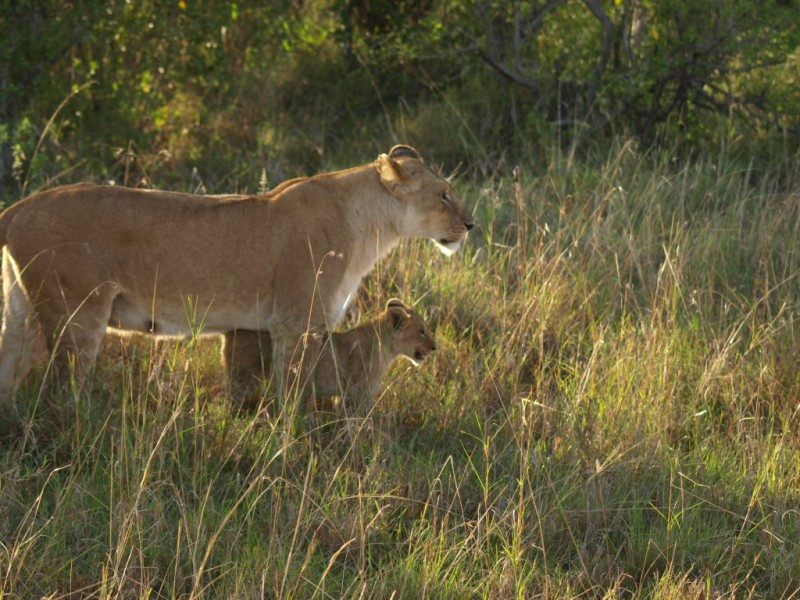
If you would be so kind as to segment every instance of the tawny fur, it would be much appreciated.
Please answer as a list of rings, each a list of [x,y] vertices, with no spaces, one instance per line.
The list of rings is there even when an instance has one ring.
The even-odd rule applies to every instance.
[[[62,372],[74,363],[80,377],[90,371],[106,327],[164,335],[229,333],[239,329],[269,333],[278,378],[282,380],[294,361],[293,353],[304,332],[329,329],[340,320],[364,275],[404,237],[426,237],[435,240],[445,252],[454,252],[474,223],[448,182],[428,169],[413,149],[399,145],[373,163],[351,169],[289,181],[264,196],[207,196],[86,184],[69,185],[37,193],[9,207],[0,216],[0,243],[3,247],[4,324],[0,341],[0,400],[7,399],[43,347],[55,354],[57,369]]]
[[[379,391],[381,381],[393,361],[402,355],[417,365],[436,349],[433,337],[425,322],[415,310],[394,298],[387,303],[384,311],[368,322],[345,332],[309,336],[305,351],[306,374],[308,378],[305,393],[321,396],[340,396],[347,402],[360,404],[375,397]]]

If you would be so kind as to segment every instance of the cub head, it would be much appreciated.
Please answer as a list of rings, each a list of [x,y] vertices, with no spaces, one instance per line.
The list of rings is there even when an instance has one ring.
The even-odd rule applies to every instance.
[[[450,255],[457,251],[474,225],[474,220],[468,212],[448,181],[427,168],[417,151],[406,145],[397,145],[392,148],[388,154],[381,154],[375,164],[380,176],[381,183],[400,203],[402,227],[401,234],[413,237],[426,237],[434,240],[443,254]]]
[[[436,350],[436,345],[432,335],[427,325],[415,310],[397,299],[392,299],[387,302],[383,317],[389,326],[387,329],[390,333],[391,340],[389,344],[395,353],[406,357],[416,366],[424,360],[427,355]]]

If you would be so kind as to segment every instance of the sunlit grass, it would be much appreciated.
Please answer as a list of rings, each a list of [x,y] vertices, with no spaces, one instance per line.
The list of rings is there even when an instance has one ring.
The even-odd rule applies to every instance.
[[[405,241],[368,279],[359,300],[366,318],[393,295],[414,304],[435,329],[439,349],[419,370],[400,360],[385,379],[383,391],[367,421],[341,415],[307,419],[235,413],[225,400],[217,341],[200,339],[168,344],[146,342],[106,352],[90,389],[54,398],[40,394],[35,376],[19,394],[17,415],[4,417],[0,451],[0,597],[383,598],[790,598],[800,594],[799,438],[800,176],[774,177],[732,164],[678,163],[622,146],[611,149],[599,168],[566,161],[535,177],[523,164],[517,176],[459,185],[480,223],[464,252],[447,260],[425,241]]]

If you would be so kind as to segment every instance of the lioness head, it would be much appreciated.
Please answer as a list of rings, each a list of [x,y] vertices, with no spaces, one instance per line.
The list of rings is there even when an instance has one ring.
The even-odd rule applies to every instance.
[[[416,366],[425,359],[427,355],[436,350],[436,345],[429,329],[418,313],[398,299],[392,299],[387,302],[384,317],[390,326],[391,336],[390,346],[397,355],[405,356]]]
[[[376,162],[381,181],[384,187],[403,204],[403,234],[418,237],[427,237],[433,239],[444,254],[450,255],[456,252],[474,225],[474,220],[467,211],[447,180],[437,175],[427,168],[417,151],[406,145],[396,145],[388,154],[381,154]]]

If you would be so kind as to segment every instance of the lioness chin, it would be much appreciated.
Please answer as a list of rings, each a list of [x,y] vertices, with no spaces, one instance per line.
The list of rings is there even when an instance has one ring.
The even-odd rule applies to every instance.
[[[446,254],[457,251],[474,222],[448,182],[427,168],[417,152],[408,146],[397,146],[368,165],[286,182],[267,194],[207,196],[86,184],[69,185],[40,192],[18,202],[0,214],[0,243],[3,247],[3,321],[0,342],[0,399],[7,400],[30,367],[47,351],[54,354],[56,371],[62,375],[73,366],[81,379],[92,369],[102,337],[109,327],[158,335],[215,334],[244,330],[268,333],[280,396],[285,390],[296,347],[305,333],[330,329],[340,320],[361,280],[403,237],[432,238]]]

